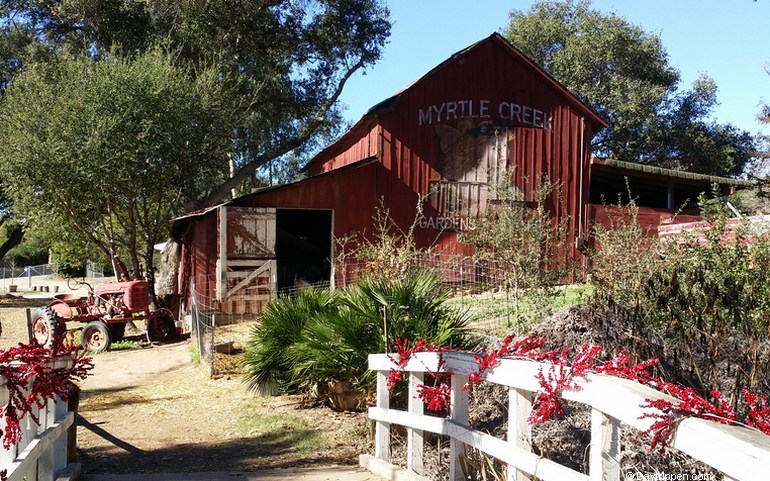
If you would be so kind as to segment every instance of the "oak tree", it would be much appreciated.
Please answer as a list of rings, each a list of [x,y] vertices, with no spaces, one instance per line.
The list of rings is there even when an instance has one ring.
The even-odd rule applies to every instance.
[[[680,91],[680,74],[669,62],[668,55],[659,37],[615,14],[606,14],[592,8],[590,0],[547,0],[534,3],[529,11],[513,10],[506,37],[518,48],[608,121],[610,127],[595,135],[592,146],[595,154],[623,160],[636,161],[716,175],[738,175],[751,158],[755,149],[755,141],[752,135],[729,124],[720,124],[708,118],[716,102],[717,87],[711,78],[702,75],[687,91]]]

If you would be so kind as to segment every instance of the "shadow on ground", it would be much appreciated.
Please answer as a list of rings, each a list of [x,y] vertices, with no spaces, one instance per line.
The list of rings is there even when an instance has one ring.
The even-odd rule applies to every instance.
[[[237,439],[223,443],[207,443],[187,444],[149,451],[140,449],[130,443],[115,437],[107,431],[83,418],[79,417],[78,421],[80,425],[108,441],[111,446],[102,448],[78,449],[78,461],[82,463],[84,472],[93,474],[166,473],[218,471],[251,471],[261,469],[276,469],[298,467],[311,467],[317,465],[352,465],[357,463],[357,455],[346,449],[337,450],[333,456],[327,454],[316,456],[312,452],[300,457],[295,453],[296,446],[301,439],[313,434],[312,430],[300,429],[286,430],[248,438]]]

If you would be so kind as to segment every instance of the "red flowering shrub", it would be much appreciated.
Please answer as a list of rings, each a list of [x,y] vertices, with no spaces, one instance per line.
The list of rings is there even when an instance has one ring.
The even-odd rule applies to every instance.
[[[27,416],[39,424],[34,408],[43,408],[47,402],[57,396],[66,401],[71,390],[76,387],[75,381],[85,379],[93,367],[91,359],[85,356],[85,350],[65,343],[59,343],[51,350],[35,345],[20,345],[0,351],[0,375],[6,379],[6,387],[9,393],[9,403],[0,411],[6,422],[6,428],[2,435],[3,448],[8,449],[14,444],[19,442],[21,438],[20,420]],[[57,368],[53,367],[54,361],[63,357],[70,357],[73,361],[71,367]]]
[[[700,417],[726,424],[737,423],[737,415],[719,391],[711,391],[716,402],[709,402],[690,388],[667,382],[649,373],[649,368],[659,363],[658,359],[650,359],[634,364],[626,351],[622,351],[614,358],[601,363],[596,362],[602,347],[584,344],[571,360],[567,346],[561,352],[540,350],[547,339],[526,337],[514,342],[514,336],[507,336],[496,349],[484,349],[473,357],[478,367],[476,371],[468,374],[468,381],[462,389],[464,391],[480,384],[486,371],[497,366],[501,358],[524,359],[550,364],[540,368],[536,376],[540,388],[535,397],[532,411],[528,419],[531,424],[538,424],[564,415],[562,396],[565,390],[581,389],[575,380],[592,372],[624,378],[649,385],[676,398],[676,402],[663,399],[649,399],[640,407],[654,409],[639,417],[655,419],[646,433],[651,435],[650,450],[663,451],[674,432],[677,422],[685,417]],[[432,387],[424,384],[417,387],[418,395],[430,410],[441,412],[449,412],[451,390],[449,383],[449,374],[441,372],[445,361],[440,357],[438,372],[429,372],[434,381]],[[398,358],[389,357],[395,365],[388,379],[388,387],[391,391],[396,382],[401,379],[401,371],[413,354],[420,352],[445,352],[449,350],[422,340],[409,347],[409,340],[396,339],[395,348]],[[753,394],[744,388],[744,396],[750,409],[745,423],[770,436],[770,407],[765,396]]]
[[[659,452],[663,452],[678,422],[685,417],[698,417],[710,419],[726,424],[733,424],[736,419],[736,414],[718,391],[712,391],[716,404],[707,401],[690,388],[659,380],[661,390],[679,399],[675,402],[663,399],[646,399],[646,403],[640,407],[647,408],[654,408],[656,412],[642,414],[639,419],[650,418],[656,420],[645,433],[651,435],[650,451],[660,445]]]
[[[758,429],[766,435],[770,435],[770,408],[764,395],[757,395],[744,388],[743,393],[749,407],[749,414],[745,424],[747,424]]]

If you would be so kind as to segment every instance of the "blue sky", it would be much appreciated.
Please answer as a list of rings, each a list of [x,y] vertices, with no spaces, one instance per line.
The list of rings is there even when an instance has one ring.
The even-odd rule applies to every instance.
[[[717,96],[720,105],[714,110],[714,118],[720,122],[733,124],[752,133],[760,131],[770,134],[770,128],[756,121],[760,100],[770,101],[770,76],[765,70],[770,64],[770,0],[611,0],[594,0],[593,7],[607,13],[613,12],[651,33],[657,33],[669,55],[670,64],[681,72],[680,89],[688,89],[701,72],[714,78],[719,90]],[[533,2],[518,0],[388,0],[393,26],[389,42],[380,61],[365,74],[358,73],[347,85],[341,99],[348,107],[346,119],[355,122],[372,106],[395,93],[456,52],[471,44],[507,27],[509,12],[514,9],[528,11]]]

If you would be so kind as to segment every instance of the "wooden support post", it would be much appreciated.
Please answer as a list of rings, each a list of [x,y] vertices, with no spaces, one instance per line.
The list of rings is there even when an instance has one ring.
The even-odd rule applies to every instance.
[[[507,439],[509,443],[516,447],[531,451],[531,426],[528,419],[532,409],[532,404],[533,392],[513,388],[509,388],[509,402]],[[526,481],[530,479],[522,472],[510,465],[508,465],[506,481]]]
[[[616,481],[620,479],[620,458],[621,454],[620,437],[620,421],[607,415],[596,409],[592,409],[591,424],[591,437],[589,467],[589,481]]]
[[[408,428],[407,433],[407,469],[419,474],[423,472],[423,460],[424,438],[422,430]],[[408,409],[409,413],[422,415],[424,412],[424,403],[419,397],[417,390],[418,386],[424,383],[424,372],[409,372],[409,388]]]
[[[457,423],[467,425],[468,419],[468,393],[462,391],[462,387],[468,382],[468,377],[464,375],[452,374],[451,383],[450,410],[450,414],[451,420]],[[453,438],[450,439],[450,452],[449,481],[463,481],[464,477],[460,462],[460,457],[465,455],[465,444]]]
[[[218,207],[219,215],[218,251],[217,274],[217,299],[221,302],[225,300],[225,291],[227,287],[227,279],[226,275],[228,270],[227,259],[227,207],[223,206]]]
[[[375,421],[375,458],[389,462],[390,460],[390,423]],[[388,371],[377,371],[376,404],[377,408],[388,409],[389,407],[390,394],[387,388],[387,380],[389,373]]]

